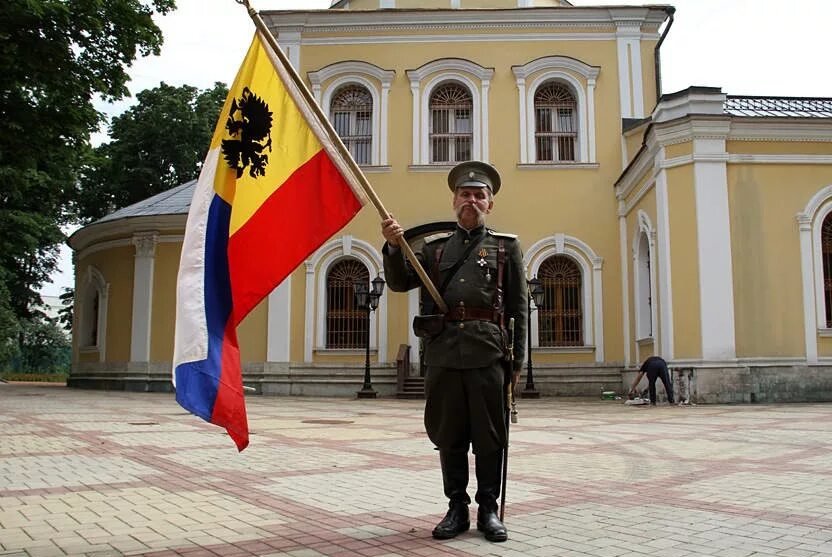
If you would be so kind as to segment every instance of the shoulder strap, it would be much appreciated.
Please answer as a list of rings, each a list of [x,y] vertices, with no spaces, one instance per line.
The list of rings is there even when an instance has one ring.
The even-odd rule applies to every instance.
[[[496,286],[494,296],[492,308],[494,313],[493,320],[504,328],[503,291],[503,277],[506,259],[505,242],[503,238],[499,238],[498,243],[497,268]]]

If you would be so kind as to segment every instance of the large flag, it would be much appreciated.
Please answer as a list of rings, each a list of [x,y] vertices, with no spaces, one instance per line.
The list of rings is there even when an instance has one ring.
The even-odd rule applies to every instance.
[[[178,404],[205,420],[225,428],[241,452],[248,444],[248,430],[236,327],[246,315],[319,246],[351,220],[366,201],[355,175],[327,136],[320,121],[298,95],[299,89],[280,59],[258,32],[253,40],[224,105],[191,202],[178,273],[173,378]]]

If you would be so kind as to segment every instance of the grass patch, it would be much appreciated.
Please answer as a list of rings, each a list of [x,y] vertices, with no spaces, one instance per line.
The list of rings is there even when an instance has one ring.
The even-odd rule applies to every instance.
[[[0,373],[0,379],[10,382],[49,382],[62,383],[66,382],[68,375],[61,373],[36,373],[8,372]]]

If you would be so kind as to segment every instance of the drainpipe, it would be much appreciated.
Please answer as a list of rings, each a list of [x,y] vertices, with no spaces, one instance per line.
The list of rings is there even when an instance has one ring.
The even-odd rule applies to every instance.
[[[659,40],[654,49],[655,76],[656,92],[657,97],[656,101],[657,105],[661,96],[661,77],[660,54],[660,48],[668,33],[673,23],[674,19],[675,7],[671,6],[664,7],[669,18],[668,22]]]

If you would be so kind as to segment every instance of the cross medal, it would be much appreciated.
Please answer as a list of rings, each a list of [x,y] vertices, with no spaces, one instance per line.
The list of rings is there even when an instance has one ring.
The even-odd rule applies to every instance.
[[[485,268],[487,265],[485,258],[487,256],[487,252],[485,248],[482,248],[478,254],[480,258],[477,262],[478,265]],[[491,280],[490,270],[486,268],[486,273],[485,278],[487,282]]]

